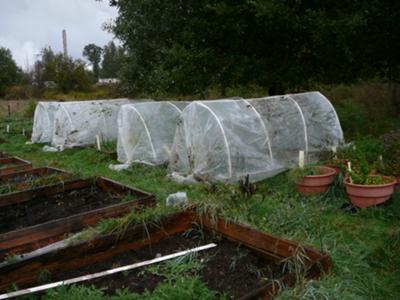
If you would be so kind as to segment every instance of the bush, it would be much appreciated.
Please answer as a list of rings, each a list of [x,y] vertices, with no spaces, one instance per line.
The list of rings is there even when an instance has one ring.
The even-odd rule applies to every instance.
[[[27,85],[19,86],[15,85],[17,86],[13,86],[7,89],[6,94],[4,98],[7,100],[23,100],[30,99],[33,95],[33,91],[32,86]]]
[[[37,104],[37,102],[36,101],[32,99],[31,101],[30,99],[26,106],[24,112],[24,116],[28,118],[33,118],[34,114]]]

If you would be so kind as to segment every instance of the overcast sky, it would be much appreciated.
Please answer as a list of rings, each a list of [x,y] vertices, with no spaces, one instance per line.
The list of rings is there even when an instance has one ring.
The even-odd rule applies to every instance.
[[[85,45],[91,43],[103,46],[113,39],[113,35],[102,30],[103,23],[111,20],[116,17],[117,13],[116,9],[108,6],[108,0],[100,2],[93,0],[0,0],[0,46],[8,48],[12,51],[13,56],[19,65],[25,69],[27,64],[27,58],[31,66],[34,63],[36,56],[44,46],[49,46],[57,52],[62,50],[62,30],[66,29],[67,33],[68,47],[69,54],[75,58],[80,58]]]

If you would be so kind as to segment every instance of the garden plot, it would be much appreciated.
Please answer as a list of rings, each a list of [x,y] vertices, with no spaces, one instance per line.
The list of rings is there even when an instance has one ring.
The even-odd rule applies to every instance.
[[[113,181],[100,177],[95,179],[81,179],[44,187],[40,187],[29,191],[18,192],[0,196],[0,258],[14,254],[29,251],[61,239],[67,234],[81,230],[86,226],[94,224],[103,218],[120,216],[142,205],[150,206],[154,204],[154,197],[150,194],[130,187],[124,186]]]
[[[145,228],[143,224],[131,227],[125,231],[107,235],[96,236],[88,240],[78,240],[62,249],[36,255],[21,261],[10,261],[0,268],[0,288],[3,293],[15,284],[20,288],[30,288],[41,284],[74,278],[141,262],[181,251],[215,243],[216,246],[176,260],[170,260],[162,263],[100,277],[94,280],[89,276],[79,284],[93,285],[106,288],[108,294],[112,294],[121,289],[127,289],[133,292],[141,293],[146,289],[152,291],[162,282],[172,284],[178,278],[198,278],[210,289],[219,294],[225,293],[229,298],[242,299],[254,299],[265,296],[266,300],[277,293],[282,285],[291,286],[301,274],[313,279],[330,270],[332,265],[329,255],[249,228],[245,226],[228,222],[222,219],[212,221],[208,218],[199,218],[192,210],[167,217],[157,224],[148,222]]]
[[[47,167],[42,168],[38,168],[26,171],[17,172],[4,175],[0,175],[0,194],[4,194],[21,191],[33,189],[37,187],[42,187],[46,186],[60,183],[64,183],[70,180],[76,179],[76,176],[63,170]]]
[[[16,157],[7,157],[3,158],[0,158],[0,175],[4,175],[13,173],[15,172],[28,170],[32,169],[32,164],[29,162],[20,158]]]

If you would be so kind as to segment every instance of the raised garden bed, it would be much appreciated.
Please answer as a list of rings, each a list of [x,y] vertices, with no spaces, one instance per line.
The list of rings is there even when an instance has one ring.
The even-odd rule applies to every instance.
[[[17,157],[6,157],[4,158],[0,158],[0,175],[5,175],[16,172],[20,171],[24,171],[32,169],[32,164],[29,162]]]
[[[150,259],[213,242],[218,245],[214,248],[199,253],[196,258],[202,265],[197,271],[193,271],[210,289],[225,293],[232,299],[270,299],[279,292],[280,287],[294,285],[297,275],[288,266],[296,263],[295,257],[300,256],[304,262],[301,266],[307,278],[316,278],[330,271],[332,263],[329,255],[307,247],[237,224],[220,219],[215,222],[208,218],[200,218],[192,211],[172,215],[157,224],[147,224],[146,229],[141,224],[130,228],[124,232],[94,237],[87,241],[78,241],[61,249],[37,255],[22,261],[10,262],[0,268],[0,292],[5,293],[14,283],[20,288],[28,288],[39,285],[41,274],[46,271],[48,282],[63,280],[82,275],[86,275],[109,269]],[[93,285],[106,288],[107,293],[113,294],[116,290],[126,288],[134,292],[140,293],[147,289],[151,291],[161,282],[165,280],[161,273],[142,268],[87,281],[81,284]],[[159,265],[160,272],[166,265]]]
[[[76,179],[78,177],[66,171],[54,168],[46,167],[42,167],[44,168],[39,168],[7,174],[5,175],[0,175],[0,194],[5,194],[19,191],[28,190],[35,188],[59,183],[63,183],[68,180]]]
[[[99,177],[95,179],[81,179],[21,192],[0,196],[0,259],[18,253],[23,253],[33,250],[64,238],[64,235],[82,230],[86,226],[95,224],[103,218],[115,217],[123,215],[140,206],[152,206],[155,202],[153,195],[137,189],[125,186],[105,178]]]

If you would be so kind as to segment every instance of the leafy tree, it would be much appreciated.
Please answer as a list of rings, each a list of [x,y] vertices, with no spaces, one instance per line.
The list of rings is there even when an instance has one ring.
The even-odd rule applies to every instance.
[[[93,69],[93,72],[97,80],[98,76],[99,78],[100,66],[101,56],[102,52],[102,48],[94,44],[89,44],[84,47],[83,54],[83,56],[87,58],[92,65]]]
[[[115,22],[107,27],[123,42],[127,56],[122,71],[122,79],[130,91],[193,93],[205,94],[210,86],[219,86],[223,94],[227,87],[253,84],[267,87],[276,86],[285,86],[291,90],[309,89],[318,84],[350,83],[362,79],[380,78],[390,81],[400,81],[400,57],[397,52],[400,47],[400,2],[393,0],[353,1],[259,0],[244,1],[236,0],[198,0],[188,1],[134,0],[111,0],[110,4],[118,8],[119,14]]]
[[[101,72],[100,72],[102,77],[105,78],[117,78],[119,77],[119,73],[123,62],[124,56],[123,48],[115,45],[116,44],[112,41],[103,47],[103,56]]]
[[[62,92],[66,93],[71,90],[77,90],[84,91],[90,88],[91,77],[89,72],[85,70],[85,63],[80,60],[75,60],[70,57],[66,57],[61,53],[55,54],[50,47],[42,49],[39,60],[36,61],[34,67],[34,80],[39,87],[43,89],[45,81],[54,81]]]
[[[4,96],[5,93],[7,88],[13,84],[15,84],[18,78],[18,74],[20,71],[12,57],[11,51],[8,49],[1,47],[0,48],[0,96]]]

